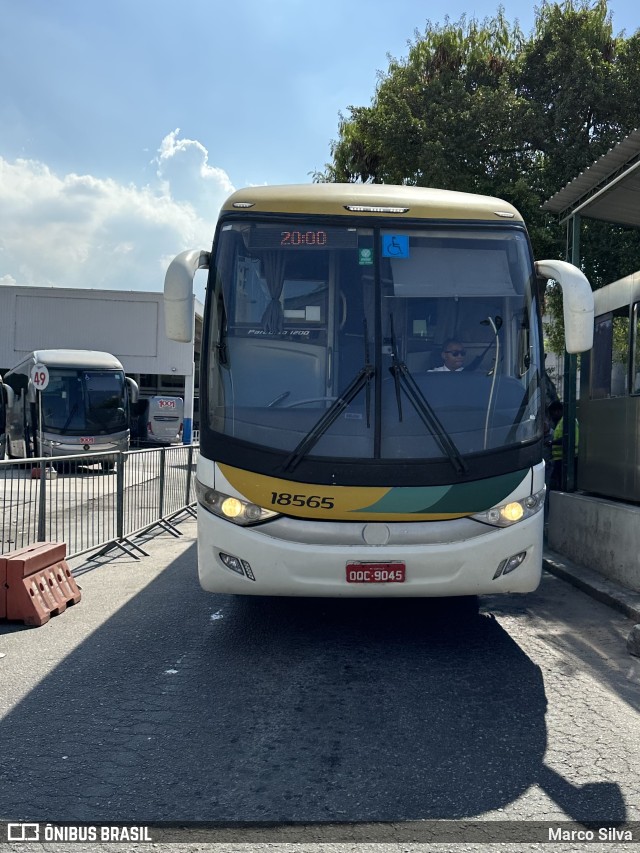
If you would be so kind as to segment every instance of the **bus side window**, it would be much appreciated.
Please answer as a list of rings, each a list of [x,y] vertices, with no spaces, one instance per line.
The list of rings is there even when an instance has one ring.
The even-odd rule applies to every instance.
[[[591,399],[598,399],[623,396],[627,393],[627,378],[629,358],[629,330],[628,307],[596,317],[594,332],[594,344],[591,359],[591,384],[590,395]]]
[[[632,379],[631,394],[640,394],[640,315],[639,313],[640,303],[635,302],[633,306],[632,311],[632,339],[631,343],[632,349]]]

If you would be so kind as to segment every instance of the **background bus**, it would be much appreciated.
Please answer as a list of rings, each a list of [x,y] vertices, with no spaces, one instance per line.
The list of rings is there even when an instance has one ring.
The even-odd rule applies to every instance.
[[[59,457],[81,453],[104,453],[127,450],[129,445],[129,406],[137,397],[137,384],[126,377],[121,362],[111,354],[92,351],[59,349],[33,351],[17,365],[5,374],[4,383],[12,389],[13,397],[7,416],[7,453],[10,458]],[[49,382],[44,392],[36,391],[30,376],[35,364],[43,364],[48,368]]]
[[[543,433],[544,375],[538,280],[553,278],[563,286],[567,350],[577,353],[592,346],[593,294],[582,272],[561,260],[534,263],[524,223],[518,211],[502,200],[425,188],[353,184],[318,184],[307,186],[249,188],[236,193],[222,206],[212,252],[183,252],[170,265],[165,278],[165,312],[168,336],[186,342],[193,335],[192,282],[196,269],[209,267],[200,376],[200,452],[197,477],[199,578],[204,590],[243,594],[343,596],[457,596],[534,590],[541,579],[544,490]],[[442,370],[448,340],[463,355],[463,371]]]
[[[154,444],[167,445],[180,443],[182,439],[184,411],[184,403],[183,398],[163,395],[155,395],[149,398],[140,398],[137,403],[131,406],[131,441],[140,444]]]
[[[580,489],[606,497],[635,502],[640,501],[640,271],[599,289],[594,294],[595,307],[594,340],[593,350],[581,357],[580,384],[580,398],[578,403],[579,445],[577,484]]]

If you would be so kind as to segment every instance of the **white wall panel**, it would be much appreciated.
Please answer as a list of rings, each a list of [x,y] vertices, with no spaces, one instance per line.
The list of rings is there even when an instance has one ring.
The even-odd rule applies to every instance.
[[[120,299],[100,300],[67,296],[61,299],[51,295],[43,296],[17,295],[15,305],[14,350],[18,352],[28,352],[37,348],[60,348],[87,349],[110,351],[115,347],[118,356],[157,356],[158,306],[157,302]]]
[[[31,350],[41,348],[93,349],[110,352],[121,360],[127,372],[135,373],[191,375],[193,371],[193,344],[181,344],[167,339],[164,330],[163,297],[161,293],[44,288],[0,285],[0,369],[9,369]]]

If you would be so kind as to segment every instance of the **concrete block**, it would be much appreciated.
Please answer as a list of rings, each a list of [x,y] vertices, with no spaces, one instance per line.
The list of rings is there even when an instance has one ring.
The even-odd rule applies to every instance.
[[[80,602],[81,594],[64,558],[66,554],[66,544],[49,542],[33,545],[4,555],[0,569],[0,581],[3,577],[4,601],[0,599],[1,616],[10,620],[22,621],[27,625],[40,626],[46,623],[52,615],[58,615],[64,612],[69,604]]]
[[[554,551],[565,556],[573,562],[594,570],[606,577],[635,591],[640,591],[640,506],[598,498],[580,493],[567,493],[552,490],[550,497],[548,528],[548,545]]]

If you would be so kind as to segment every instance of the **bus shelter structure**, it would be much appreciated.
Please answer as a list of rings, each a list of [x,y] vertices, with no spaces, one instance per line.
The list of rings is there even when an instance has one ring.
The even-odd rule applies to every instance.
[[[640,129],[636,129],[614,147],[556,193],[542,205],[543,210],[559,215],[561,225],[566,223],[567,235],[566,259],[580,268],[580,235],[582,218],[589,218],[629,227],[640,228]],[[577,356],[565,354],[564,365],[564,424],[573,424],[576,416],[576,390]],[[575,489],[574,465],[568,465],[567,460],[573,459],[575,448],[575,430],[565,429],[563,439],[563,467],[562,486],[567,492]]]

